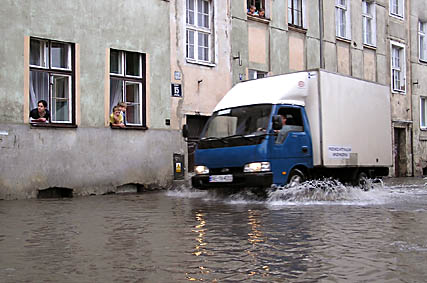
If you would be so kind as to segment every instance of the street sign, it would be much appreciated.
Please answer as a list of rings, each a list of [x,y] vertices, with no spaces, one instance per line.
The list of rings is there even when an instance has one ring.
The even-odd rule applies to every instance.
[[[181,84],[171,84],[171,95],[174,97],[182,97],[182,91]]]

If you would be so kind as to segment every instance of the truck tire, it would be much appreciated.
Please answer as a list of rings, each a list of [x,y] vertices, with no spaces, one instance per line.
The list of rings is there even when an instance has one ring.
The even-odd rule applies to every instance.
[[[305,176],[303,172],[301,170],[297,169],[293,169],[289,175],[288,180],[288,184],[294,185],[298,185],[305,181]]]
[[[370,189],[370,185],[368,181],[368,175],[364,172],[362,171],[357,174],[357,177],[355,181],[355,184],[361,188],[362,190],[367,191]]]

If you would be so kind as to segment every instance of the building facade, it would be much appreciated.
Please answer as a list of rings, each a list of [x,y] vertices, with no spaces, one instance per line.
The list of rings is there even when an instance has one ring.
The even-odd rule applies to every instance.
[[[174,176],[173,153],[183,154],[183,142],[179,132],[170,127],[171,112],[170,85],[170,57],[169,2],[158,0],[136,1],[19,1],[4,2],[0,11],[0,29],[3,39],[0,45],[0,151],[0,199],[8,199],[36,197],[42,190],[56,188],[68,188],[75,195],[99,194],[118,191],[122,188],[131,186],[139,188],[166,187],[171,184]],[[126,128],[111,128],[109,118],[113,107],[120,101],[127,103]],[[51,115],[51,123],[30,124],[29,111],[36,108],[39,100],[45,100]]]

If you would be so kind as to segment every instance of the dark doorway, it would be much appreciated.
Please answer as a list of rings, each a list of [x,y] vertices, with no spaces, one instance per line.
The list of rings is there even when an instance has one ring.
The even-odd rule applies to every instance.
[[[191,115],[187,115],[186,118],[186,122],[188,127],[189,133],[187,144],[188,148],[188,171],[193,173],[194,169],[194,155],[195,149],[201,133],[206,123],[210,117],[211,116]]]
[[[396,177],[407,176],[407,171],[406,144],[406,133],[405,128],[394,128],[394,157],[395,171],[395,175]]]
[[[72,198],[73,196],[73,189],[60,187],[52,187],[47,189],[39,190],[38,193],[37,198],[41,199],[46,198]]]

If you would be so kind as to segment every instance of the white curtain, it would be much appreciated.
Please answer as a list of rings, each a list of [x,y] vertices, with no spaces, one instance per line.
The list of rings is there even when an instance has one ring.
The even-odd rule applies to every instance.
[[[35,108],[37,108],[37,102],[40,100],[44,100],[48,103],[48,107],[46,108],[50,109],[49,92],[49,74],[44,72],[30,71],[30,111]]]
[[[117,79],[110,79],[110,113],[112,113],[113,107],[117,105],[118,103],[122,101],[122,94],[123,84],[123,80]]]

